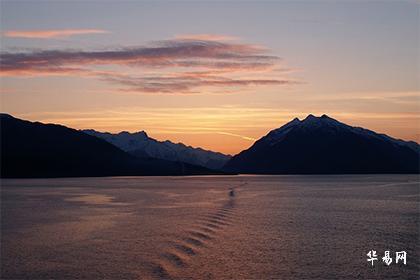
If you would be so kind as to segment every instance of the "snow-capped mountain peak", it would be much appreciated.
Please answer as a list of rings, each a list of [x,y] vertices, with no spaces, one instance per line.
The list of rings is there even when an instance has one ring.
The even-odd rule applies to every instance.
[[[358,127],[354,127],[338,121],[325,114],[319,117],[310,114],[302,120],[296,118],[277,129],[271,131],[264,137],[259,142],[269,143],[271,145],[275,145],[280,142],[293,130],[300,131],[300,133],[314,132],[318,132],[322,130],[326,133],[330,133],[334,134],[344,132],[356,134],[365,138],[372,138],[389,141],[395,145],[406,146],[417,151],[420,150],[419,146],[417,143],[410,141],[409,142],[393,138],[384,134],[380,134],[370,130]]]
[[[201,166],[212,169],[219,169],[229,160],[231,156],[220,153],[204,150],[200,148],[194,148],[190,146],[187,146],[182,143],[174,143],[168,140],[164,141],[159,141],[148,136],[146,132],[142,131],[132,133],[125,131],[115,134],[104,132],[98,132],[91,129],[89,130],[84,130],[85,133],[101,138],[127,152],[135,156],[142,157],[148,157],[188,163]]]
[[[358,173],[418,173],[419,169],[420,148],[417,143],[400,140],[363,128],[347,125],[325,115],[318,117],[309,114],[304,120],[295,119],[279,128],[273,130],[257,141],[249,148],[234,156],[225,166],[225,170],[239,173],[272,174],[318,174],[322,173],[329,174]]]

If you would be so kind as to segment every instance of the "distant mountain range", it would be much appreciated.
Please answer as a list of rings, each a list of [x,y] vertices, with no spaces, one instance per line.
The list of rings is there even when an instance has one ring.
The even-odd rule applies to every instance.
[[[59,177],[92,176],[144,175],[186,175],[213,174],[217,172],[198,166],[177,162],[151,158],[137,158],[125,152],[113,145],[101,139],[76,130],[59,125],[25,121],[18,119],[6,114],[0,114],[1,136],[1,177]]]
[[[189,175],[238,173],[255,174],[356,174],[379,173],[420,173],[420,147],[417,143],[400,140],[362,128],[349,126],[325,115],[318,117],[310,115],[303,120],[295,119],[279,128],[271,131],[247,149],[232,157],[218,153],[173,143],[169,141],[161,142],[147,136],[145,132],[130,133],[122,132],[117,134],[103,133],[92,130],[81,131],[54,124],[46,124],[21,120],[6,114],[0,114],[1,136],[1,177],[63,177],[86,176]]]
[[[224,171],[243,173],[266,174],[319,174],[382,173],[419,173],[420,169],[419,161],[420,157],[420,148],[418,144],[395,139],[383,134],[379,134],[363,128],[350,126],[324,115],[317,117],[309,115],[302,121],[296,118],[278,129],[273,130],[257,141],[248,149],[241,152],[233,157],[224,167]]]
[[[143,131],[133,133],[125,132],[121,132],[117,134],[113,134],[106,132],[100,132],[91,129],[82,131],[88,134],[103,139],[134,156],[142,158],[147,158],[147,157],[187,163],[217,170],[222,168],[231,157],[230,155],[225,155],[221,153],[204,150],[200,148],[195,148],[179,143],[177,144],[170,141],[159,141],[150,137]]]

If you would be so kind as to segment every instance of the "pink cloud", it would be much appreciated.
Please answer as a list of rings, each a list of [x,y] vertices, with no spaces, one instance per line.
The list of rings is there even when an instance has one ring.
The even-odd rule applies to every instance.
[[[269,54],[266,48],[249,44],[226,41],[213,35],[211,37],[201,35],[200,39],[176,39],[160,41],[144,46],[103,50],[44,50],[29,52],[4,52],[0,54],[1,76],[38,76],[59,75],[95,77],[114,84],[126,86],[123,90],[131,91],[171,93],[187,92],[188,93],[195,92],[201,88],[238,88],[271,85],[282,85],[297,84],[293,80],[282,78],[283,74],[278,71],[282,60],[277,56]],[[98,71],[96,67],[103,65],[116,65],[134,69],[141,75],[137,76],[109,71],[105,72]],[[145,74],[153,70],[153,75]],[[265,78],[260,78],[262,72]],[[242,76],[239,80],[238,75]]]
[[[3,35],[7,37],[20,38],[35,38],[44,39],[62,37],[67,37],[76,35],[91,34],[101,34],[109,32],[104,30],[98,29],[58,29],[56,30],[11,30],[3,32]]]

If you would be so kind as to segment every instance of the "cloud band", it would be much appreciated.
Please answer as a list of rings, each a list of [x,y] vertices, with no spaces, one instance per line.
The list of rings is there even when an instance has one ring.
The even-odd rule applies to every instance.
[[[57,75],[96,77],[108,82],[123,86],[122,90],[157,93],[189,93],[198,92],[203,88],[232,88],[268,85],[281,85],[297,83],[292,80],[279,77],[279,70],[281,59],[277,56],[269,55],[266,49],[255,45],[233,42],[215,36],[211,37],[207,35],[196,38],[191,37],[160,41],[145,46],[94,51],[84,50],[44,50],[29,52],[20,52],[16,53],[4,52],[0,54],[0,68],[3,76],[34,76]],[[127,72],[112,70],[108,71],[98,70],[98,66],[127,67]],[[135,76],[132,69],[136,69]]]

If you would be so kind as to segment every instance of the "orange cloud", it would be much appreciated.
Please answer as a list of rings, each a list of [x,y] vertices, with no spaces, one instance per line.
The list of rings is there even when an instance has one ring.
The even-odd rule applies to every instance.
[[[58,29],[56,30],[14,30],[6,31],[2,34],[7,37],[20,38],[32,38],[45,39],[61,37],[67,37],[76,35],[91,34],[101,34],[109,32],[104,30],[98,29]]]

